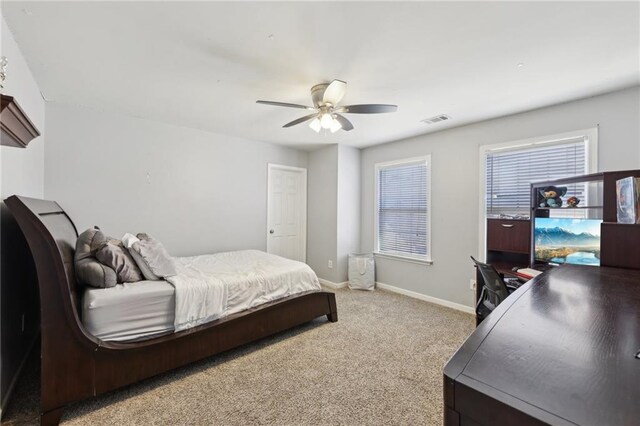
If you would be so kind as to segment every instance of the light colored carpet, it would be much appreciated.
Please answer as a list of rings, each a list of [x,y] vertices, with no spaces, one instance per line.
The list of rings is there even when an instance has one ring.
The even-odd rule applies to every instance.
[[[292,330],[96,398],[73,405],[65,410],[63,425],[402,425],[442,425],[442,367],[474,328],[474,318],[468,314],[384,291],[367,292],[344,290],[336,290],[339,322],[330,324],[324,317]],[[2,424],[33,424],[37,422],[39,379],[36,367],[20,381]]]

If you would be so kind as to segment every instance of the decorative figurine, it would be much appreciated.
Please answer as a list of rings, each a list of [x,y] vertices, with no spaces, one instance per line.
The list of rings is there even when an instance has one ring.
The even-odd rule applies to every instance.
[[[574,196],[571,197],[567,199],[567,203],[568,207],[575,208],[579,204],[581,200],[578,198]]]
[[[0,56],[0,90],[1,92],[4,88],[4,82],[6,78],[6,70],[8,62],[6,57],[2,56],[1,58]]]
[[[550,207],[554,208],[561,207],[563,202],[561,197],[565,195],[567,191],[567,187],[561,187],[549,186],[539,191],[539,207]]]

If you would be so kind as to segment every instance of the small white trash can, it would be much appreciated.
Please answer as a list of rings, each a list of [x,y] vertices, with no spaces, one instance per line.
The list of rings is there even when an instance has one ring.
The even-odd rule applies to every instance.
[[[348,275],[349,283],[348,285],[350,289],[368,290],[370,291],[375,289],[375,263],[373,253],[351,253],[348,258]]]

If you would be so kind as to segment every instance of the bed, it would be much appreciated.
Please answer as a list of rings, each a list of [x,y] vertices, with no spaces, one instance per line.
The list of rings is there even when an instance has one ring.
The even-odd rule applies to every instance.
[[[38,274],[41,306],[41,425],[59,424],[65,405],[110,391],[279,332],[323,316],[331,322],[338,321],[335,295],[298,280],[293,270],[302,268],[298,262],[282,261],[280,272],[271,278],[287,285],[259,291],[245,287],[229,273],[224,279],[228,293],[222,308],[205,322],[192,324],[175,321],[180,310],[172,311],[171,306],[176,306],[176,298],[185,297],[179,290],[179,282],[147,281],[117,287],[112,292],[85,291],[76,284],[73,257],[75,244],[78,234],[74,224],[61,207],[54,202],[11,195],[5,202],[23,232],[32,253]],[[241,264],[243,256],[258,263],[257,270],[246,272],[250,279],[264,280],[253,272],[264,272],[263,254],[254,250],[235,254],[236,264],[225,263],[232,254],[178,258],[179,269],[199,264],[225,268],[230,272]],[[119,315],[137,325],[132,328],[112,319]],[[137,303],[119,303],[133,298]],[[269,283],[262,282],[264,288],[270,288]]]
[[[85,288],[82,297],[82,322],[87,332],[105,341],[138,341],[189,328],[289,296],[309,291],[322,290],[317,277],[308,265],[257,250],[244,250],[205,255],[173,258],[178,274],[165,280],[152,281],[148,280],[131,283],[120,284],[110,288]],[[206,299],[201,288],[192,289],[188,287],[195,280],[195,284],[210,285],[220,292],[213,295],[211,304],[218,304],[211,314],[202,314],[199,320],[190,319],[202,311],[201,305]],[[183,320],[176,314],[176,304],[184,307]],[[177,289],[183,289],[181,294]]]

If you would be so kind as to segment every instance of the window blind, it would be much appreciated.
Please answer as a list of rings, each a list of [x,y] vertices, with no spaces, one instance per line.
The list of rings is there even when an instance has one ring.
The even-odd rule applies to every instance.
[[[428,258],[428,211],[429,205],[427,161],[421,161],[389,166],[385,166],[377,168],[378,178],[378,197],[377,204],[378,226],[377,239],[378,245],[377,249],[379,253],[399,255],[422,258]]]
[[[488,152],[486,156],[486,191],[486,215],[515,214],[530,214],[530,183],[534,182],[558,179],[587,173],[587,143],[584,137],[562,143],[536,146],[528,146],[518,149]],[[564,197],[576,196],[584,202],[587,196],[587,192],[584,184],[577,184],[568,186],[568,192]],[[563,213],[558,211],[555,215]]]

